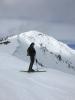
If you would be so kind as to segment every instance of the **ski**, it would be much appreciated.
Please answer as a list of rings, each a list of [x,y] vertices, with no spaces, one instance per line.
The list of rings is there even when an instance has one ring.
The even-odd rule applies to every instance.
[[[24,71],[26,70],[22,70],[19,72],[26,72],[30,73],[41,72],[47,72],[44,70],[36,70],[32,72]]]

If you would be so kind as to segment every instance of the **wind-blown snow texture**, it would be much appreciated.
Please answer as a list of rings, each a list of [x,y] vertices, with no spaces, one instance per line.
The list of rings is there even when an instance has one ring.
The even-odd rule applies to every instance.
[[[47,35],[40,32],[34,31],[28,31],[30,32],[26,32],[19,35],[18,38],[19,45],[14,53],[15,55],[24,60],[29,61],[27,55],[27,49],[31,42],[34,42],[35,44],[36,51],[37,53],[36,57],[40,63],[46,67],[53,68],[61,70],[65,72],[71,72],[69,73],[73,72],[72,73],[74,72],[75,74],[75,64],[74,60],[75,56],[75,51],[70,48],[65,44],[64,44],[61,42],[60,42],[53,38]]]
[[[74,51],[66,46],[65,44],[59,42],[51,37],[48,36],[38,32],[32,31],[29,32],[20,34],[19,36],[12,37],[8,39],[10,42],[10,43],[6,45],[4,44],[0,44],[0,100],[75,100],[75,75],[71,75],[75,73],[74,69],[70,68],[68,68],[68,63],[65,62],[67,59],[69,63],[69,58],[71,62],[72,63],[74,64],[73,60],[75,59],[75,51]],[[29,62],[29,57],[26,56],[26,50],[30,43],[32,42],[35,41],[35,47],[37,51],[37,58],[41,63],[46,64],[48,65],[46,71],[47,69],[47,72],[39,73],[22,73],[19,71],[23,70],[27,70],[28,68]],[[61,54],[60,49],[60,44],[62,44],[61,48],[63,49],[62,51],[63,53]],[[56,56],[60,54],[61,56],[64,61],[60,60],[60,56]],[[64,50],[63,48],[67,49],[67,53],[66,50],[65,51],[65,55],[63,51]],[[35,70],[37,68],[36,63],[34,66]],[[68,72],[72,74],[70,74],[62,72],[63,71]],[[48,41],[50,42],[46,45],[45,43],[48,42]],[[58,69],[59,69],[59,67],[61,71],[55,70]],[[54,46],[56,47],[54,49],[53,45]],[[51,69],[51,68],[55,68],[56,69]],[[51,47],[49,46],[48,45],[51,45]],[[39,44],[42,43],[42,45]],[[46,62],[47,60],[48,64]],[[40,67],[39,64],[38,67]],[[55,43],[56,45],[54,45]],[[59,47],[58,45],[59,43]],[[55,46],[57,45],[57,47]],[[52,50],[51,48],[52,46]],[[48,39],[49,37],[49,40]],[[15,55],[17,56],[14,56]],[[22,59],[19,59],[20,58]],[[60,68],[61,67],[63,68]]]

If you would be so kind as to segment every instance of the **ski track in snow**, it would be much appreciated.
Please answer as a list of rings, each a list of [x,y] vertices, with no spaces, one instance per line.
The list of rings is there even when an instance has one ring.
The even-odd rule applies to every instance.
[[[29,62],[28,64],[27,60],[23,61],[25,60],[20,59],[13,55],[13,54],[16,50],[17,53],[16,49],[18,46],[19,45],[16,39],[15,38],[11,38],[8,40],[11,40],[11,43],[6,46],[2,45],[1,47],[0,45],[0,100],[75,100],[75,75],[73,75],[66,73],[53,69],[47,68],[47,72],[39,73],[29,73],[19,72],[22,70],[27,70],[28,68]],[[34,68],[36,68],[36,65],[34,65]],[[26,55],[22,55],[22,57],[24,56]],[[19,53],[22,51],[17,52]],[[23,43],[22,45],[24,45]]]
[[[4,91],[3,91],[3,89],[2,90],[4,95],[4,91],[5,91],[5,94],[9,95],[10,94],[10,96],[8,97],[8,100],[9,100],[10,97],[10,99],[13,100],[14,98],[17,98],[18,100],[24,99],[25,98],[26,100],[31,99],[31,100],[35,100],[35,99],[38,100],[38,99],[40,100],[43,99],[43,100],[50,100],[52,98],[52,100],[57,100],[57,99],[55,99],[57,97],[59,98],[58,100],[62,99],[61,100],[67,99],[66,100],[71,100],[70,98],[72,97],[69,95],[68,94],[70,94],[71,91],[73,93],[70,89],[70,92],[68,93],[68,91],[62,87],[62,85],[61,86],[57,86],[55,82],[54,83],[49,83],[54,80],[53,79],[48,79],[49,77],[48,77],[47,72],[44,73],[39,73],[39,75],[37,73],[31,73],[30,75],[29,73],[22,73],[18,71],[15,71],[13,70],[13,71],[10,70],[10,72],[8,71],[5,72],[6,74],[4,74],[2,75],[0,74],[0,80],[1,80],[1,76],[4,76],[2,77],[4,80],[2,81],[2,83],[5,83],[1,85],[4,85],[4,87],[3,88],[4,88]],[[15,97],[11,99],[12,96]],[[7,99],[2,99],[2,100],[7,100]],[[43,76],[45,76],[44,78]],[[56,87],[54,85],[56,85]],[[5,90],[7,90],[7,92]],[[6,73],[6,72],[8,72]],[[50,75],[50,74],[48,73]],[[44,92],[42,93],[42,92]],[[8,93],[10,93],[8,94]],[[24,93],[22,94],[22,93]],[[26,94],[24,95],[24,94]],[[20,95],[22,95],[20,96]],[[61,95],[59,96],[59,95]],[[8,73],[8,74],[7,73]],[[6,74],[7,74],[7,75]],[[2,94],[2,93],[1,93]],[[26,98],[27,97],[27,98]],[[29,97],[29,98],[28,97]],[[48,97],[48,98],[47,98]],[[32,98],[32,99],[31,98]]]

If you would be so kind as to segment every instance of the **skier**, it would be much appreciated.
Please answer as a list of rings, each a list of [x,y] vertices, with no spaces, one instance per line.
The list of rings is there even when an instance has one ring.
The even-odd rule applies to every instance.
[[[30,56],[30,63],[29,67],[28,72],[34,72],[34,70],[32,68],[35,60],[36,52],[35,48],[34,47],[35,43],[33,42],[32,42],[27,50],[27,56]]]

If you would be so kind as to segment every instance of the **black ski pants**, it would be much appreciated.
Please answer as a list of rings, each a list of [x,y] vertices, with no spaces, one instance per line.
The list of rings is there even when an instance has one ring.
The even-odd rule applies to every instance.
[[[30,60],[29,71],[31,71],[34,63],[35,57],[34,56],[30,56]]]

